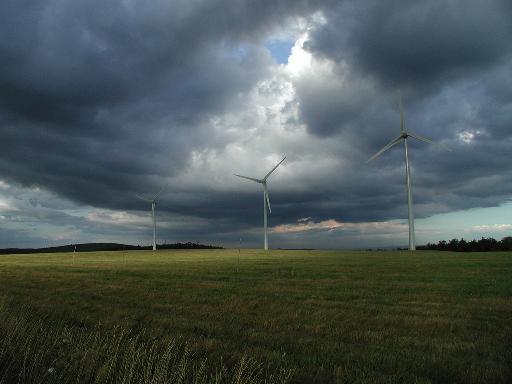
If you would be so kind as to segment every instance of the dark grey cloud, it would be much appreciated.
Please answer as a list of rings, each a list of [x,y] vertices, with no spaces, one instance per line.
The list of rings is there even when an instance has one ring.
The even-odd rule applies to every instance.
[[[418,218],[466,208],[496,206],[510,199],[512,187],[508,161],[511,147],[512,86],[512,6],[506,1],[339,1],[218,1],[157,1],[147,5],[136,1],[4,2],[0,5],[0,179],[16,187],[0,192],[0,196],[15,198],[17,192],[38,187],[43,191],[22,198],[28,207],[9,211],[1,223],[5,231],[26,231],[20,236],[37,240],[37,234],[26,232],[29,224],[49,228],[58,224],[89,240],[109,237],[139,243],[148,207],[134,198],[134,193],[153,193],[169,183],[157,209],[162,222],[162,240],[197,240],[232,243],[242,233],[247,242],[260,238],[261,188],[232,178],[233,172],[262,174],[285,152],[289,159],[271,181],[272,225],[289,224],[306,217],[316,223],[331,219],[352,223],[403,219],[406,213],[402,148],[397,147],[368,165],[365,160],[399,133],[398,88],[403,94],[408,128],[451,147],[451,153],[423,143],[411,143],[415,207]],[[311,65],[295,74],[275,61],[265,45],[278,34],[281,42],[288,32],[292,43],[300,37],[305,40],[303,48],[312,55]],[[301,243],[336,243],[317,232],[311,232]],[[274,236],[289,247],[290,240],[282,232]],[[24,224],[15,223],[17,217],[26,217]],[[133,216],[115,216],[116,210]],[[339,235],[356,236],[344,229]]]
[[[304,5],[297,3],[261,2],[257,5],[219,1],[189,4],[185,2],[170,3],[161,1],[147,7],[136,2],[77,2],[73,3],[49,2],[42,4],[4,2],[0,7],[3,22],[0,52],[4,58],[0,78],[0,116],[2,127],[2,176],[30,185],[36,183],[83,202],[109,206],[120,200],[94,191],[132,191],[136,188],[127,176],[145,180],[147,174],[169,175],[184,165],[192,148],[210,144],[207,121],[211,113],[224,110],[238,93],[244,92],[265,75],[271,59],[262,48],[255,45],[261,33]]]
[[[387,85],[418,88],[423,85],[429,88],[443,80],[451,81],[458,76],[467,75],[469,70],[476,70],[493,65],[507,57],[511,52],[509,37],[512,31],[512,7],[508,1],[501,0],[490,2],[483,0],[432,1],[410,2],[399,0],[384,2],[371,0],[362,2],[344,2],[330,12],[326,12],[327,22],[324,27],[317,30],[308,44],[308,48],[315,52],[338,62],[345,61],[361,72],[369,74]]]
[[[508,87],[512,45],[509,38],[512,25],[512,9],[508,2],[461,1],[445,2],[364,1],[360,2],[343,2],[325,12],[325,23],[311,32],[304,46],[316,57],[329,63],[333,69],[328,73],[319,71],[296,82],[301,118],[313,135],[351,143],[352,150],[342,156],[354,171],[343,172],[343,182],[336,183],[341,195],[337,212],[347,220],[386,219],[403,217],[406,211],[404,193],[403,148],[395,147],[367,166],[364,161],[399,133],[398,90],[402,90],[406,111],[406,125],[413,131],[446,144],[452,151],[446,152],[421,143],[410,143],[417,217],[425,217],[437,213],[460,209],[495,206],[510,199],[510,178],[507,171],[511,138],[510,123],[512,100]]]

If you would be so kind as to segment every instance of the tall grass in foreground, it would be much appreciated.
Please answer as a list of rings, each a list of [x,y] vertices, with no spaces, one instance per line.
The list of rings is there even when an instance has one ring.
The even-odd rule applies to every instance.
[[[126,327],[120,326],[110,329],[102,329],[100,323],[93,329],[60,325],[48,327],[48,319],[37,319],[27,308],[13,311],[0,302],[0,383],[146,383],[171,383],[175,384],[190,383],[197,384],[224,383],[229,384],[284,383],[289,381],[291,372],[283,370],[273,374],[252,359],[244,356],[230,368],[222,363],[212,366],[206,359],[191,355],[186,340],[169,338],[150,338],[143,330],[135,334]]]

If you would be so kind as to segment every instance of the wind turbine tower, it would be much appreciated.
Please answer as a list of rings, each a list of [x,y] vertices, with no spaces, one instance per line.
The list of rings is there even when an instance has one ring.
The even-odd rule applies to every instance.
[[[156,251],[156,221],[155,212],[156,200],[161,194],[165,188],[164,186],[153,198],[148,198],[144,196],[138,195],[136,195],[136,197],[142,200],[151,204],[152,217],[153,229],[153,251]]]
[[[416,248],[415,243],[414,217],[413,212],[412,186],[408,150],[408,139],[409,137],[431,144],[435,143],[430,139],[407,131],[405,127],[405,119],[401,96],[399,93],[400,124],[400,135],[392,140],[368,160],[367,163],[373,160],[392,147],[402,142],[404,143],[405,162],[406,180],[407,199],[408,207],[409,240],[409,250],[413,252]]]
[[[267,186],[267,179],[286,158],[286,155],[282,160],[271,169],[262,179],[258,179],[241,175],[233,174],[238,177],[253,181],[262,184],[263,188],[263,206],[264,228],[264,249],[268,251],[268,245],[267,222],[267,207],[268,209],[268,213],[271,213],[270,201]]]

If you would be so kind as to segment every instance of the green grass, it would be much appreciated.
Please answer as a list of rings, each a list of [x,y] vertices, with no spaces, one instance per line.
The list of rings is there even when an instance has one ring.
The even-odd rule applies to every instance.
[[[185,367],[184,382],[230,382],[351,383],[512,383],[512,253],[382,252],[276,251],[270,252],[243,250],[239,258],[237,250],[190,251],[120,252],[9,256],[0,256],[0,344],[8,335],[33,333],[29,338],[36,347],[39,340],[53,340],[53,354],[11,342],[11,348],[4,347],[3,359],[14,367],[6,375],[20,375],[24,360],[37,361],[32,368],[33,377],[42,377],[37,368],[47,370],[52,358],[58,362],[60,372],[71,374],[85,365],[92,367],[79,378],[74,374],[74,382],[105,382],[101,375],[110,365],[112,382],[142,382],[140,378],[130,378],[128,366],[133,350],[141,356],[139,371],[146,369],[148,377],[166,366],[167,374],[160,382],[178,382],[168,376]],[[120,342],[125,353],[112,363],[108,347]],[[148,363],[167,350],[172,358],[155,363],[161,368],[148,368]],[[74,338],[73,351],[62,342],[67,331]],[[0,381],[2,377],[2,352],[0,348]],[[84,353],[89,350],[99,351],[85,358]],[[50,382],[56,374],[43,376]],[[66,382],[63,374],[57,382]]]

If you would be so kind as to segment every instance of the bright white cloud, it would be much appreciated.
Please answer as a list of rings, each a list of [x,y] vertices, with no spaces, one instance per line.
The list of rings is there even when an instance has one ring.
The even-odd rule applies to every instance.
[[[307,38],[307,34],[297,40],[291,50],[291,53],[288,59],[288,62],[286,66],[286,69],[289,74],[297,77],[311,70],[313,56],[310,53],[303,49],[303,45]]]
[[[147,215],[143,216],[123,211],[115,211],[103,209],[94,209],[93,211],[86,215],[86,219],[93,222],[103,223],[117,225],[129,225],[146,226],[151,224],[151,218]]]
[[[15,211],[18,209],[12,205],[5,200],[1,198],[0,199],[0,211]]]
[[[68,228],[62,229],[62,228],[55,231],[48,236],[50,240],[58,242],[65,242],[72,241],[70,242],[76,241],[76,239],[80,238],[81,232],[79,229],[73,228]]]
[[[363,234],[375,234],[400,233],[405,231],[408,229],[407,224],[396,222],[391,222],[387,221],[383,222],[371,222],[351,223],[339,222],[333,219],[326,220],[318,222],[314,222],[311,218],[301,218],[296,223],[279,225],[272,228],[272,232],[279,233],[293,233],[311,231],[326,231],[330,232],[335,231],[348,231]]]
[[[193,187],[210,188],[217,190],[228,190],[245,185],[250,189],[251,186],[233,177],[233,172],[255,177],[262,176],[286,154],[287,160],[279,170],[280,185],[286,185],[287,190],[304,190],[310,182],[318,182],[326,173],[340,171],[340,163],[339,159],[340,143],[328,138],[323,138],[310,135],[299,116],[299,106],[296,98],[295,83],[296,79],[291,75],[289,66],[277,66],[271,76],[256,83],[250,93],[245,95],[236,112],[228,112],[212,117],[209,122],[209,132],[212,137],[219,137],[225,142],[224,146],[194,149],[191,154],[190,161],[186,170],[173,178],[170,182],[174,190],[179,189],[186,190]],[[309,55],[301,46],[303,40],[298,40],[291,57]],[[315,72],[322,63],[314,61]]]
[[[498,232],[511,231],[512,229],[512,224],[494,224],[490,225],[482,225],[472,226],[471,229],[472,231],[481,232]]]
[[[9,189],[10,187],[10,185],[6,182],[5,181],[0,179],[0,189]]]
[[[471,131],[467,130],[469,131],[464,131],[459,133],[458,135],[458,139],[463,142],[467,144],[471,144],[475,139],[477,136],[481,134],[481,131],[477,130]]]

